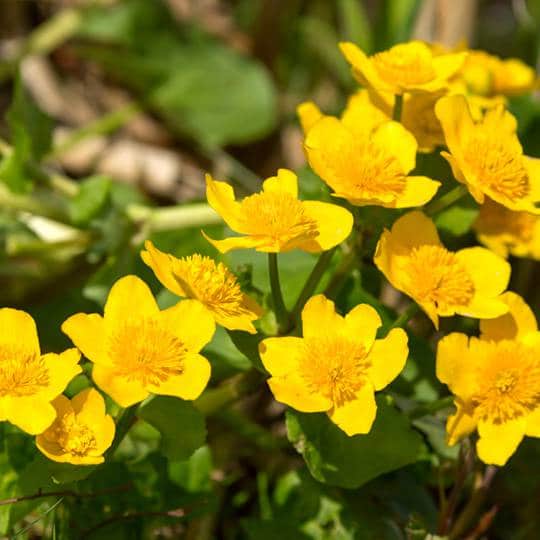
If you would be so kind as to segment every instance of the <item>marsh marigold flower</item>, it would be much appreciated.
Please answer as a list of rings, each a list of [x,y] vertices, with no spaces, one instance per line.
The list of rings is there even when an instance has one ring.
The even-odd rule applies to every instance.
[[[326,412],[331,420],[350,436],[370,431],[376,415],[375,391],[382,389],[395,379],[404,367],[408,353],[407,335],[401,328],[393,329],[384,339],[376,340],[376,333],[382,322],[375,309],[367,304],[358,305],[344,317],[335,312],[334,303],[319,294],[307,302],[302,313],[303,337],[275,337],[262,340],[259,349],[262,362],[271,375],[268,383],[272,392],[277,400],[303,412]]]
[[[355,76],[360,83],[381,92],[386,92],[396,95],[401,95],[407,92],[434,92],[446,87],[449,79],[461,68],[466,57],[467,53],[463,52],[435,55],[432,50],[427,44],[420,41],[412,41],[396,45],[387,50],[375,54],[369,57],[356,45],[350,42],[339,43],[341,50],[347,60],[351,65]]]
[[[3,307],[0,311],[0,421],[8,421],[28,433],[33,435],[43,432],[55,420],[56,412],[51,403],[58,395],[62,393],[72,378],[82,371],[79,365],[80,353],[75,349],[69,349],[60,354],[42,354],[35,324],[31,316],[23,311]]]
[[[437,360],[437,377],[450,388],[455,397],[456,413],[449,418],[447,424],[447,435],[449,444],[455,444],[458,440],[478,429],[477,451],[480,458],[487,464],[504,465],[517,448],[524,436],[540,437],[540,334],[532,311],[517,294],[509,292],[503,295],[503,299],[509,306],[509,313],[497,319],[480,321],[481,334],[480,339],[455,332],[445,337],[438,343]]]
[[[489,250],[481,247],[466,248],[456,252],[449,251],[442,245],[433,221],[419,211],[413,211],[399,218],[393,225],[390,231],[385,229],[379,240],[374,259],[376,265],[394,287],[411,297],[426,313],[438,329],[439,316],[450,316],[457,314],[478,318],[495,318],[509,311],[507,306],[499,297],[507,287],[510,276],[510,266],[506,261]]]
[[[252,248],[262,252],[282,252],[298,249],[316,253],[330,249],[343,241],[351,233],[353,218],[349,211],[337,205],[316,201],[302,201],[298,199],[298,186],[297,177],[293,172],[286,169],[280,169],[277,175],[264,181],[262,191],[247,197],[240,201],[236,201],[233,189],[228,183],[213,180],[209,174],[206,178],[208,203],[224,220],[230,228],[244,236],[232,237],[222,240],[214,240],[205,236],[220,252],[225,253],[234,249]]]
[[[210,364],[198,351],[212,339],[215,327],[214,321],[208,310],[199,301],[185,300],[170,308],[160,311],[148,286],[136,276],[125,276],[116,282],[111,289],[104,310],[104,315],[80,313],[72,316],[63,323],[62,329],[87,358],[94,363],[92,376],[98,387],[108,394],[122,407],[127,407],[143,400],[151,394],[176,396],[188,400],[196,399],[206,387],[211,371]]]
[[[473,226],[479,241],[496,253],[506,258],[511,254],[517,257],[526,257],[540,260],[540,216],[526,212],[518,212],[510,210],[490,199],[486,199]]]
[[[303,104],[298,111],[303,126],[308,127],[304,145],[311,168],[334,190],[334,196],[346,199],[354,205],[377,205],[392,208],[403,208],[423,205],[435,195],[440,183],[424,176],[407,176],[416,164],[417,143],[413,135],[399,123],[387,120],[384,114],[370,102],[368,94],[364,92],[352,97],[341,119],[320,114],[318,120],[314,104]]]
[[[153,271],[163,286],[178,296],[190,298],[198,301],[206,307],[212,315],[216,323],[230,330],[242,330],[252,333],[257,333],[252,321],[259,318],[263,312],[262,308],[252,299],[241,291],[240,286],[234,274],[227,269],[223,263],[217,263],[211,258],[196,254],[188,257],[178,258],[157,249],[150,241],[145,241],[146,251],[141,252],[142,259]]]
[[[36,444],[40,451],[51,460],[79,465],[89,465],[102,463],[104,459],[103,454],[112,444],[115,432],[115,425],[111,416],[106,414],[104,399],[97,390],[90,388],[80,392],[70,400],[61,394],[53,402],[57,415],[56,419],[46,431],[36,437]]]
[[[540,202],[540,160],[525,156],[516,134],[516,120],[509,112],[500,107],[487,111],[483,119],[474,122],[466,98],[457,95],[440,98],[436,106],[436,113],[441,123],[449,152],[441,153],[451,165],[454,175],[458,181],[465,184],[476,201],[482,205],[486,196],[512,210],[536,212],[535,203]]]

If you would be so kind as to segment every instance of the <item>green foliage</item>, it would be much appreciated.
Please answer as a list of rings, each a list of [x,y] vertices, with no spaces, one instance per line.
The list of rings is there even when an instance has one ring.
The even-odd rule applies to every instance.
[[[75,197],[71,199],[69,209],[71,220],[75,225],[82,226],[87,225],[100,211],[104,206],[107,201],[111,187],[111,179],[104,176],[96,176],[85,179],[80,185],[79,190]]]

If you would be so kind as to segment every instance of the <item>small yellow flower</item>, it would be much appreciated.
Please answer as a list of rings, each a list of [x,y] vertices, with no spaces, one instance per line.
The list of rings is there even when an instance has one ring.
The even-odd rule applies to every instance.
[[[235,200],[233,188],[229,184],[213,180],[209,174],[206,178],[208,203],[220,215],[231,229],[246,236],[232,237],[222,240],[214,240],[205,236],[222,254],[234,249],[252,248],[262,252],[282,252],[298,249],[315,253],[330,249],[343,241],[351,233],[353,218],[349,211],[336,205],[315,201],[299,201],[298,196],[297,176],[293,172],[286,169],[279,169],[277,176],[264,180],[262,192],[251,195],[239,202]]]
[[[407,176],[415,166],[417,146],[416,138],[399,123],[387,120],[385,114],[371,103],[367,91],[352,96],[341,119],[322,115],[317,119],[313,104],[305,104],[298,109],[303,126],[308,127],[304,145],[311,168],[334,190],[334,196],[347,199],[353,205],[377,205],[392,208],[403,208],[423,205],[435,195],[440,183],[424,176]]]
[[[540,334],[532,311],[518,295],[509,292],[502,296],[509,308],[509,313],[498,319],[481,322],[481,335],[480,339],[455,332],[445,337],[438,343],[437,360],[437,377],[448,386],[455,396],[457,412],[448,419],[447,426],[448,443],[452,445],[475,430],[479,433],[477,451],[480,458],[487,464],[504,465],[517,448],[524,436],[540,437]]]
[[[36,444],[40,451],[51,460],[78,465],[88,465],[99,464],[104,461],[103,453],[110,447],[113,441],[115,432],[115,425],[111,416],[106,414],[104,398],[93,387],[80,392],[70,400],[61,394],[53,402],[57,415],[56,420],[46,431],[36,437]]]
[[[52,424],[56,415],[55,410],[51,403],[58,395],[62,393],[72,378],[82,371],[79,365],[80,353],[75,349],[69,349],[60,354],[42,354],[35,324],[31,316],[24,311],[8,308],[1,308],[0,316],[0,421],[8,421],[28,433],[34,435],[42,432]]]
[[[457,314],[478,318],[493,318],[508,312],[508,306],[499,297],[507,287],[510,276],[510,265],[503,259],[487,249],[479,247],[466,248],[456,252],[449,251],[441,243],[434,222],[419,211],[413,211],[399,218],[393,225],[391,231],[385,230],[379,239],[374,259],[376,265],[394,287],[414,299],[426,313],[438,329],[439,316],[450,316]]]
[[[331,420],[349,436],[369,432],[376,416],[376,405],[373,392],[382,389],[392,382],[403,369],[408,354],[407,335],[401,328],[393,329],[384,339],[376,340],[376,333],[382,322],[375,309],[367,304],[358,305],[344,317],[335,312],[334,304],[322,295],[317,295],[308,301],[302,312],[303,337],[284,337],[268,338],[262,341],[259,348],[263,365],[271,374],[268,384],[276,399],[302,412],[326,412]]]
[[[199,301],[185,300],[170,308],[160,311],[148,286],[136,276],[125,276],[114,284],[109,294],[104,311],[104,315],[80,313],[72,316],[63,323],[62,328],[84,355],[94,363],[92,375],[96,385],[113,398],[121,407],[128,407],[147,398],[151,394],[176,396],[188,400],[196,399],[206,387],[211,371],[209,361],[198,353],[212,338],[215,327],[214,321],[208,310]]]
[[[478,240],[500,256],[507,258],[509,254],[519,257],[525,257],[540,260],[540,216],[526,212],[513,211],[487,198],[481,208],[478,217],[473,226],[477,234]]]
[[[178,258],[157,249],[150,241],[145,241],[146,251],[141,252],[142,259],[154,272],[162,285],[178,296],[190,298],[199,301],[210,311],[216,323],[230,330],[243,330],[253,334],[257,332],[252,322],[260,317],[263,312],[262,308],[252,299],[242,292],[234,274],[227,269],[222,263],[216,263],[213,259],[196,254],[188,257]]]
[[[487,111],[482,120],[474,123],[466,98],[458,95],[441,98],[437,103],[436,113],[441,123],[450,153],[441,153],[451,165],[454,175],[459,182],[466,184],[471,194],[478,203],[482,204],[486,196],[513,210],[536,212],[535,203],[540,201],[540,160],[525,156],[516,134],[516,120],[509,112],[500,107]]]
[[[465,83],[469,93],[489,97],[498,95],[513,96],[519,95],[532,91],[536,83],[536,72],[520,60],[512,58],[503,60],[498,57],[479,50],[471,50],[468,55],[459,75]]]
[[[345,57],[352,66],[353,73],[360,83],[381,92],[386,92],[396,95],[401,95],[407,92],[434,92],[445,88],[449,79],[461,68],[467,55],[465,52],[435,55],[428,45],[420,41],[409,41],[411,42],[396,45],[387,50],[368,57],[358,46],[349,42],[341,43],[340,48]]]

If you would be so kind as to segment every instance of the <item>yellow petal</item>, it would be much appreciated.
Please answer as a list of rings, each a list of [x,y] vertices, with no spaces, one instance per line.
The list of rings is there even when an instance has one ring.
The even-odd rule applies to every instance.
[[[135,275],[128,275],[118,280],[111,289],[104,310],[104,314],[105,324],[116,326],[131,317],[137,317],[152,316],[159,312],[159,308],[147,284]]]
[[[297,108],[297,113],[303,131],[305,135],[323,115],[319,108],[312,101],[301,103]]]
[[[381,318],[375,309],[371,306],[367,304],[360,304],[353,308],[344,318],[345,323],[344,330],[352,340],[361,344],[367,353],[373,346],[378,328],[382,325]]]
[[[78,349],[89,359],[93,362],[98,362],[102,363],[106,362],[106,352],[105,350],[106,336],[105,324],[103,318],[97,314],[92,314],[78,313],[70,317],[62,324],[61,329],[71,340]]]
[[[96,448],[90,452],[90,456],[100,456],[111,446],[114,439],[116,428],[114,421],[110,415],[105,415],[100,421],[95,423],[93,427],[96,438]]]
[[[368,376],[375,390],[380,390],[384,388],[389,384],[400,374],[404,367],[408,356],[408,337],[405,331],[399,327],[391,330],[385,338],[375,341],[371,349],[367,358],[371,365],[368,372]]]
[[[432,219],[428,217],[420,211],[411,211],[399,218],[393,225],[391,230],[394,246],[398,246],[408,251],[421,245],[441,245],[436,227]]]
[[[163,311],[158,316],[166,328],[180,340],[190,352],[199,352],[205,345],[211,341],[215,331],[215,325],[213,316],[205,306],[197,300],[191,300],[187,299],[180,302],[174,306]]]
[[[290,373],[280,377],[271,377],[267,382],[276,400],[280,402],[288,405],[301,412],[323,412],[329,410],[332,406],[332,401],[320,394],[310,392],[304,380],[297,374]]]
[[[141,258],[153,271],[157,278],[163,286],[178,296],[186,296],[186,295],[177,279],[175,279],[173,272],[173,261],[171,256],[157,249],[150,240],[146,240],[145,245],[146,251],[141,251]]]
[[[521,418],[501,423],[494,423],[487,421],[480,421],[478,425],[478,429],[480,437],[477,443],[477,452],[479,457],[484,463],[503,466],[515,451],[523,438],[525,431],[526,424],[525,419]]]
[[[527,416],[526,421],[526,426],[525,435],[535,437],[540,437],[540,407],[537,407]]]
[[[476,428],[478,422],[471,413],[473,409],[471,409],[456,399],[455,403],[457,410],[455,414],[448,417],[446,426],[447,436],[447,442],[449,446],[453,446],[455,444],[462,438],[473,432]]]
[[[6,404],[6,414],[7,420],[29,434],[36,435],[46,430],[54,421],[56,417],[56,412],[53,406],[48,402],[38,398],[30,397],[11,398]]]
[[[188,354],[183,360],[183,370],[181,374],[169,377],[158,385],[149,384],[148,389],[154,394],[174,396],[186,400],[193,400],[199,397],[207,385],[211,374],[211,368],[210,364],[206,358],[198,354]]]
[[[294,172],[283,168],[278,170],[277,176],[271,177],[267,179],[263,182],[263,192],[276,192],[287,193],[296,198],[298,197],[298,181],[297,176]]]
[[[224,254],[232,250],[239,249],[255,249],[262,250],[261,248],[268,244],[268,239],[263,237],[241,236],[230,237],[222,240],[216,240],[211,238],[203,232],[202,233],[206,240],[210,242],[217,250]],[[279,248],[272,251],[279,251]]]
[[[353,43],[349,42],[342,42],[338,44],[346,60],[352,65],[354,74],[363,82],[367,82],[371,86],[380,91],[384,91],[394,93],[398,90],[394,85],[389,84],[381,79],[373,67],[370,60],[360,48]]]
[[[281,376],[296,371],[298,360],[303,351],[303,340],[298,337],[276,337],[274,338],[267,338],[260,342],[259,347],[259,353],[263,364],[266,370],[273,376]]]
[[[457,53],[440,55],[433,58],[433,67],[436,73],[436,76],[439,81],[446,81],[461,69],[467,57],[468,53],[466,52],[459,52]]]
[[[149,392],[138,380],[130,380],[122,376],[105,366],[95,364],[93,368],[92,375],[93,380],[100,389],[111,397],[116,403],[125,408],[142,401],[148,397]]]
[[[406,178],[406,186],[404,191],[402,194],[398,195],[394,206],[396,208],[407,208],[421,206],[430,201],[436,194],[441,184],[437,181],[424,176],[410,176]]]
[[[302,312],[303,337],[318,337],[325,334],[332,335],[341,331],[344,327],[344,319],[336,313],[334,303],[323,295],[319,294],[309,299]]]
[[[512,340],[517,339],[529,333],[536,332],[538,329],[536,318],[530,307],[526,304],[522,297],[515,293],[509,291],[500,296],[500,300],[504,302],[509,308],[509,313],[495,319],[483,320],[480,321],[480,329],[482,339],[498,341],[504,339],[508,339]]]
[[[444,133],[447,146],[452,154],[456,157],[461,156],[461,146],[468,138],[469,133],[473,130],[474,124],[466,98],[462,95],[454,95],[440,98],[435,107],[435,113],[441,124]]]
[[[306,212],[306,214],[317,222],[318,236],[313,240],[300,248],[307,251],[316,252],[325,251],[334,247],[342,242],[350,235],[353,224],[353,216],[348,210],[340,206],[328,203],[317,201],[304,201],[302,204]]]
[[[1,328],[0,344],[9,347],[15,347],[17,351],[22,349],[30,355],[40,355],[40,348],[36,326],[32,317],[27,313],[23,311],[11,308],[2,308],[0,311],[0,330]]]
[[[538,207],[538,202],[540,201],[540,159],[524,156],[524,164],[527,170],[529,181],[529,186],[530,192],[528,197],[531,203],[537,203],[537,204],[533,209],[533,204],[530,204],[532,213],[539,214],[540,210]]]
[[[46,399],[51,400],[55,398],[63,392],[71,380],[78,374],[83,372],[79,364],[80,354],[78,350],[73,348],[67,350],[60,354],[50,353],[43,356],[42,358],[47,368],[49,375],[48,387],[39,393]]]
[[[403,174],[409,173],[415,166],[416,162],[417,142],[413,135],[398,122],[390,121],[381,125],[372,136],[372,140],[382,151],[395,157],[401,165]]]
[[[206,183],[206,194],[209,205],[220,215],[228,226],[233,230],[238,232],[242,232],[242,218],[241,205],[235,199],[235,195],[232,186],[227,183],[214,180],[210,174],[205,175]]]
[[[87,388],[72,398],[71,403],[74,412],[81,420],[90,425],[92,425],[92,421],[100,419],[105,415],[105,401],[99,392],[93,388]]]
[[[377,406],[375,401],[373,387],[368,382],[356,393],[356,398],[339,406],[335,405],[334,407],[328,414],[331,420],[350,437],[357,434],[365,434],[370,431],[376,416]]]

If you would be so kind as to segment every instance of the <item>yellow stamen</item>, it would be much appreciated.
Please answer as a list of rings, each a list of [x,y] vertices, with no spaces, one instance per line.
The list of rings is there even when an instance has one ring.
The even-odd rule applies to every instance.
[[[53,436],[63,451],[72,455],[83,456],[96,449],[97,445],[93,431],[86,425],[79,422],[75,415],[71,413],[63,416],[56,424]]]
[[[22,347],[4,345],[0,345],[0,397],[9,396],[16,397],[29,396],[34,394],[47,387],[49,380],[49,372],[42,358],[34,353],[30,353]]]

